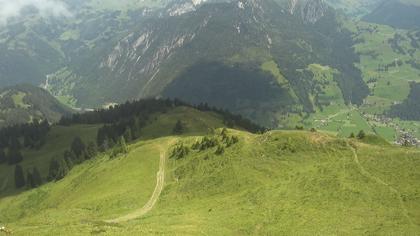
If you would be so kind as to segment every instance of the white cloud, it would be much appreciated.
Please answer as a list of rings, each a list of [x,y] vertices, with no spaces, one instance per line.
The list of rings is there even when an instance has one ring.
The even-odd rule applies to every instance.
[[[53,0],[0,0],[0,24],[6,24],[9,19],[20,16],[22,11],[26,7],[32,7],[36,8],[41,16],[45,17],[72,16],[68,9],[65,3],[59,1]]]

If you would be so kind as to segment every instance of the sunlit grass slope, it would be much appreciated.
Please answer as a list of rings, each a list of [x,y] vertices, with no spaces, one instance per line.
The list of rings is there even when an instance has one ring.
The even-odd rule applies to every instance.
[[[327,134],[289,131],[270,132],[262,135],[255,135],[240,131],[229,130],[229,135],[239,136],[239,142],[226,149],[223,155],[215,155],[216,148],[203,151],[191,151],[189,155],[177,160],[171,158],[167,160],[165,187],[156,205],[151,212],[135,220],[111,225],[103,221],[133,212],[146,203],[154,188],[162,148],[169,150],[174,141],[190,145],[201,137],[197,136],[169,137],[137,142],[131,145],[129,154],[111,160],[107,155],[102,155],[73,169],[67,177],[62,180],[16,196],[0,199],[0,222],[14,231],[16,235],[82,235],[100,233],[114,235],[319,235],[415,235],[420,233],[420,176],[418,172],[420,165],[420,150],[395,147],[371,137],[361,142],[356,140],[338,139]]]

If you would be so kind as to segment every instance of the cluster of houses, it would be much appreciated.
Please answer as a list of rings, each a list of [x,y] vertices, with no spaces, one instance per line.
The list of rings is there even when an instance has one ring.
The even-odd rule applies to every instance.
[[[395,143],[395,144],[403,146],[413,146],[420,147],[420,140],[415,137],[415,136],[408,132],[403,132]]]
[[[384,116],[372,116],[374,117],[370,117],[373,121],[379,122],[386,125],[386,126],[395,128],[395,129],[399,135],[399,136],[395,142],[396,145],[407,146],[413,146],[420,147],[420,140],[414,135],[412,133],[405,130],[398,126],[397,124],[393,123],[392,119]]]

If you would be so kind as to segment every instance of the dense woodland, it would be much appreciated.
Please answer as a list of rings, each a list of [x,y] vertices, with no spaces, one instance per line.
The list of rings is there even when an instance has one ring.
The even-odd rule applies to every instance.
[[[411,90],[409,95],[407,99],[401,104],[400,104],[393,106],[392,111],[391,109],[390,115],[394,117],[398,117],[405,120],[420,120],[420,83],[412,83],[411,86]]]
[[[32,149],[39,149],[45,143],[47,134],[50,129],[50,124],[46,121],[39,122],[38,120],[34,120],[33,122],[29,124],[17,125],[1,129],[0,132],[0,164],[6,163],[10,165],[14,165],[21,162],[24,159],[21,153],[21,149],[25,148]]]

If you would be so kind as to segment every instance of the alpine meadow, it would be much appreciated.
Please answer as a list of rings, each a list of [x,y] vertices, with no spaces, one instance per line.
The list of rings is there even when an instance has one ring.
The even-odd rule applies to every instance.
[[[420,235],[420,0],[83,0],[0,0],[0,235],[324,235]]]

